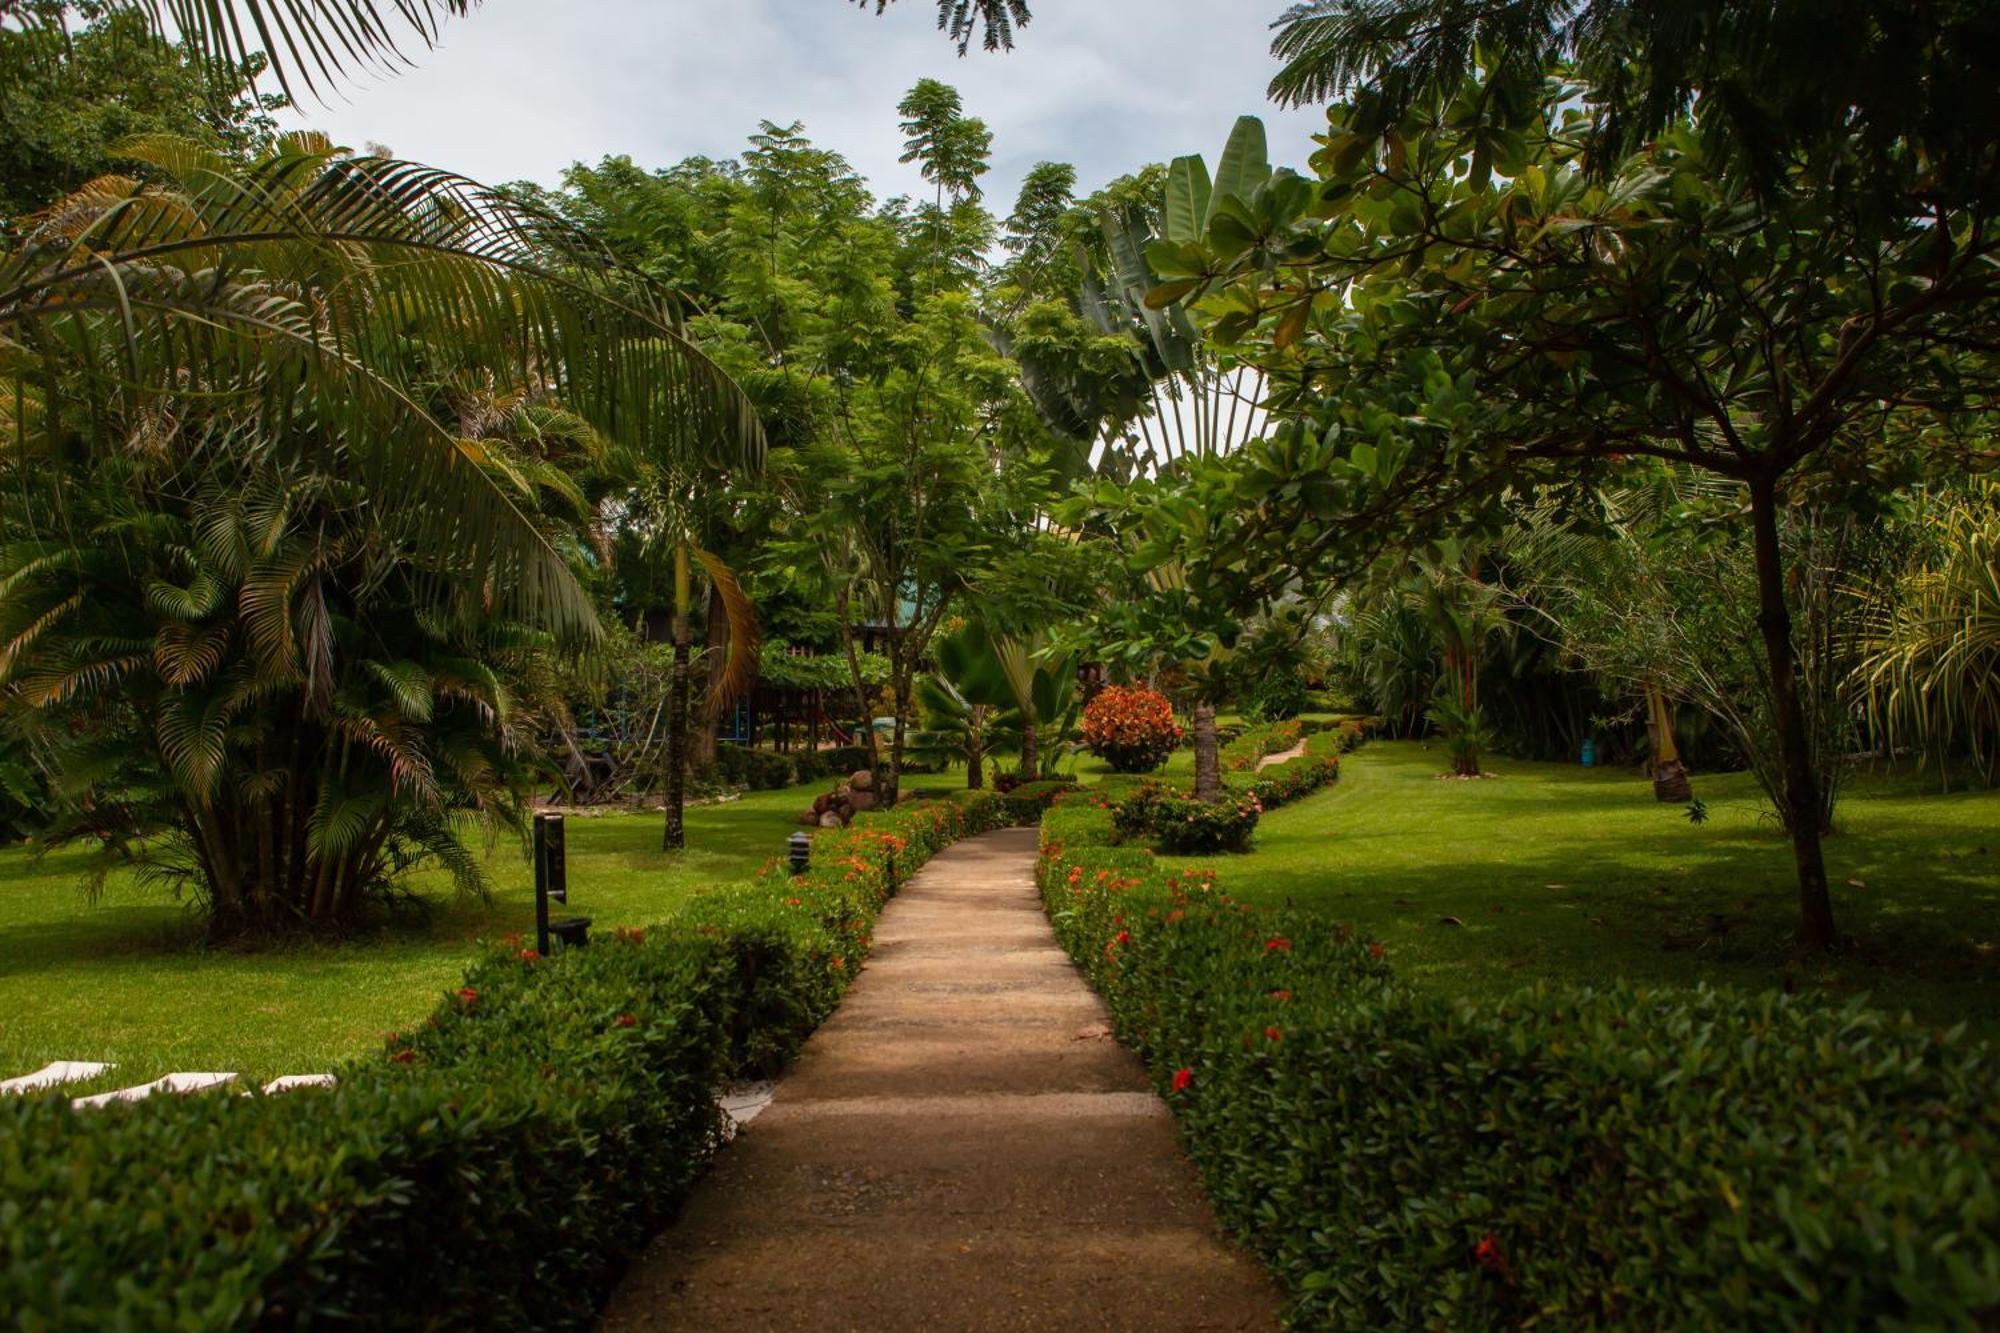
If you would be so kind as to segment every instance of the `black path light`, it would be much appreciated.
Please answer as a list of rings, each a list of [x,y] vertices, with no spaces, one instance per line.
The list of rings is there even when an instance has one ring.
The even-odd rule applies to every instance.
[[[811,840],[810,835],[804,832],[793,832],[788,839],[789,861],[792,875],[797,876],[806,873],[810,863]]]
[[[565,947],[587,946],[591,917],[567,917],[551,922],[549,915],[550,901],[568,905],[564,819],[561,814],[544,813],[535,815],[533,823],[533,853],[536,905],[537,948],[542,957],[550,956],[552,938],[561,941]]]

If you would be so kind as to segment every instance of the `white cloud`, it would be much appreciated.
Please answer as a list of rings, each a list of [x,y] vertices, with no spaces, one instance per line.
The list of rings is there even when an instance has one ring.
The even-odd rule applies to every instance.
[[[962,61],[934,25],[931,0],[899,0],[882,19],[844,0],[488,0],[468,18],[448,24],[440,49],[414,53],[415,67],[390,78],[370,79],[330,104],[304,106],[293,121],[321,128],[352,147],[377,142],[404,156],[491,182],[526,178],[553,185],[568,163],[622,153],[651,168],[691,155],[734,156],[761,119],[804,122],[815,141],[845,154],[882,197],[921,188],[913,169],[901,165],[895,105],[917,78],[931,76],[953,83],[995,133],[994,171],[986,182],[991,205],[1004,214],[1026,169],[1041,159],[1074,162],[1086,190],[1144,164],[1193,151],[1215,158],[1237,114],[1262,114],[1270,125],[1274,161],[1303,167],[1320,113],[1279,111],[1263,98],[1272,66],[1266,24],[1282,0],[1034,0],[1035,17],[1010,55],[973,54]]]

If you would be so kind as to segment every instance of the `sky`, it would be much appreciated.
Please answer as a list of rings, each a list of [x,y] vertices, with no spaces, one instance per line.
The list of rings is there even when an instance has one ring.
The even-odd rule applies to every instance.
[[[650,169],[693,155],[735,156],[762,119],[803,122],[814,141],[844,154],[880,197],[923,191],[914,167],[902,165],[896,104],[918,78],[936,77],[954,85],[994,133],[993,172],[983,181],[992,208],[1007,213],[1026,170],[1043,159],[1073,163],[1084,194],[1145,164],[1196,151],[1214,162],[1238,114],[1261,114],[1269,125],[1273,163],[1303,167],[1322,113],[1281,111],[1263,92],[1273,69],[1267,26],[1285,0],[1039,0],[1011,55],[974,51],[963,60],[936,26],[932,0],[899,0],[880,18],[847,0],[486,0],[469,17],[448,23],[437,50],[412,49],[413,69],[361,79],[327,102],[308,102],[289,117],[359,151],[377,143],[393,153],[491,183],[526,179],[553,186],[569,163],[622,154]]]

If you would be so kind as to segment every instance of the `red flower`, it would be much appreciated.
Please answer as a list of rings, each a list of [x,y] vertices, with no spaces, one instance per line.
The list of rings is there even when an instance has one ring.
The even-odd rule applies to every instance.
[[[1274,1042],[1281,1041],[1283,1033],[1277,1026],[1267,1026],[1265,1033],[1267,1040]]]
[[[1292,998],[1292,992],[1288,989],[1279,989],[1269,992],[1271,998],[1275,999],[1281,1002],[1289,1002]]]
[[[624,1012],[615,1021],[615,1027],[623,1029],[636,1026],[637,1020],[636,1015],[631,1012]]]
[[[1487,1271],[1503,1277],[1510,1277],[1509,1265],[1496,1236],[1488,1232],[1476,1245],[1474,1251],[1475,1261]]]
[[[1371,957],[1378,960],[1385,958],[1386,951],[1383,945],[1378,942],[1373,942],[1368,946]]]
[[[1120,930],[1114,938],[1114,944],[1121,946],[1131,943],[1131,936],[1129,931]]]
[[[1277,936],[1267,940],[1265,946],[1267,952],[1290,952],[1293,946],[1287,937]]]
[[[463,1004],[470,1006],[477,1002],[478,996],[477,990],[470,987],[463,987],[458,992],[458,998]]]
[[[1190,1086],[1193,1080],[1193,1072],[1191,1068],[1184,1067],[1177,1070],[1172,1077],[1171,1083],[1172,1089],[1175,1093],[1185,1092]]]
[[[534,949],[526,948],[519,951],[517,956],[521,961],[528,962],[532,962],[537,961],[540,957],[539,953]]]
[[[415,1058],[415,1051],[406,1048],[395,1051],[390,1057],[393,1062],[400,1064],[411,1064]]]

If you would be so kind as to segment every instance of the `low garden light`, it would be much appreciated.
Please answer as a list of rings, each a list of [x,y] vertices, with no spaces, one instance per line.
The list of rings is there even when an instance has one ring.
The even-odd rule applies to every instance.
[[[802,875],[807,871],[810,861],[811,839],[807,833],[795,832],[790,835],[788,840],[790,868],[794,876]]]

